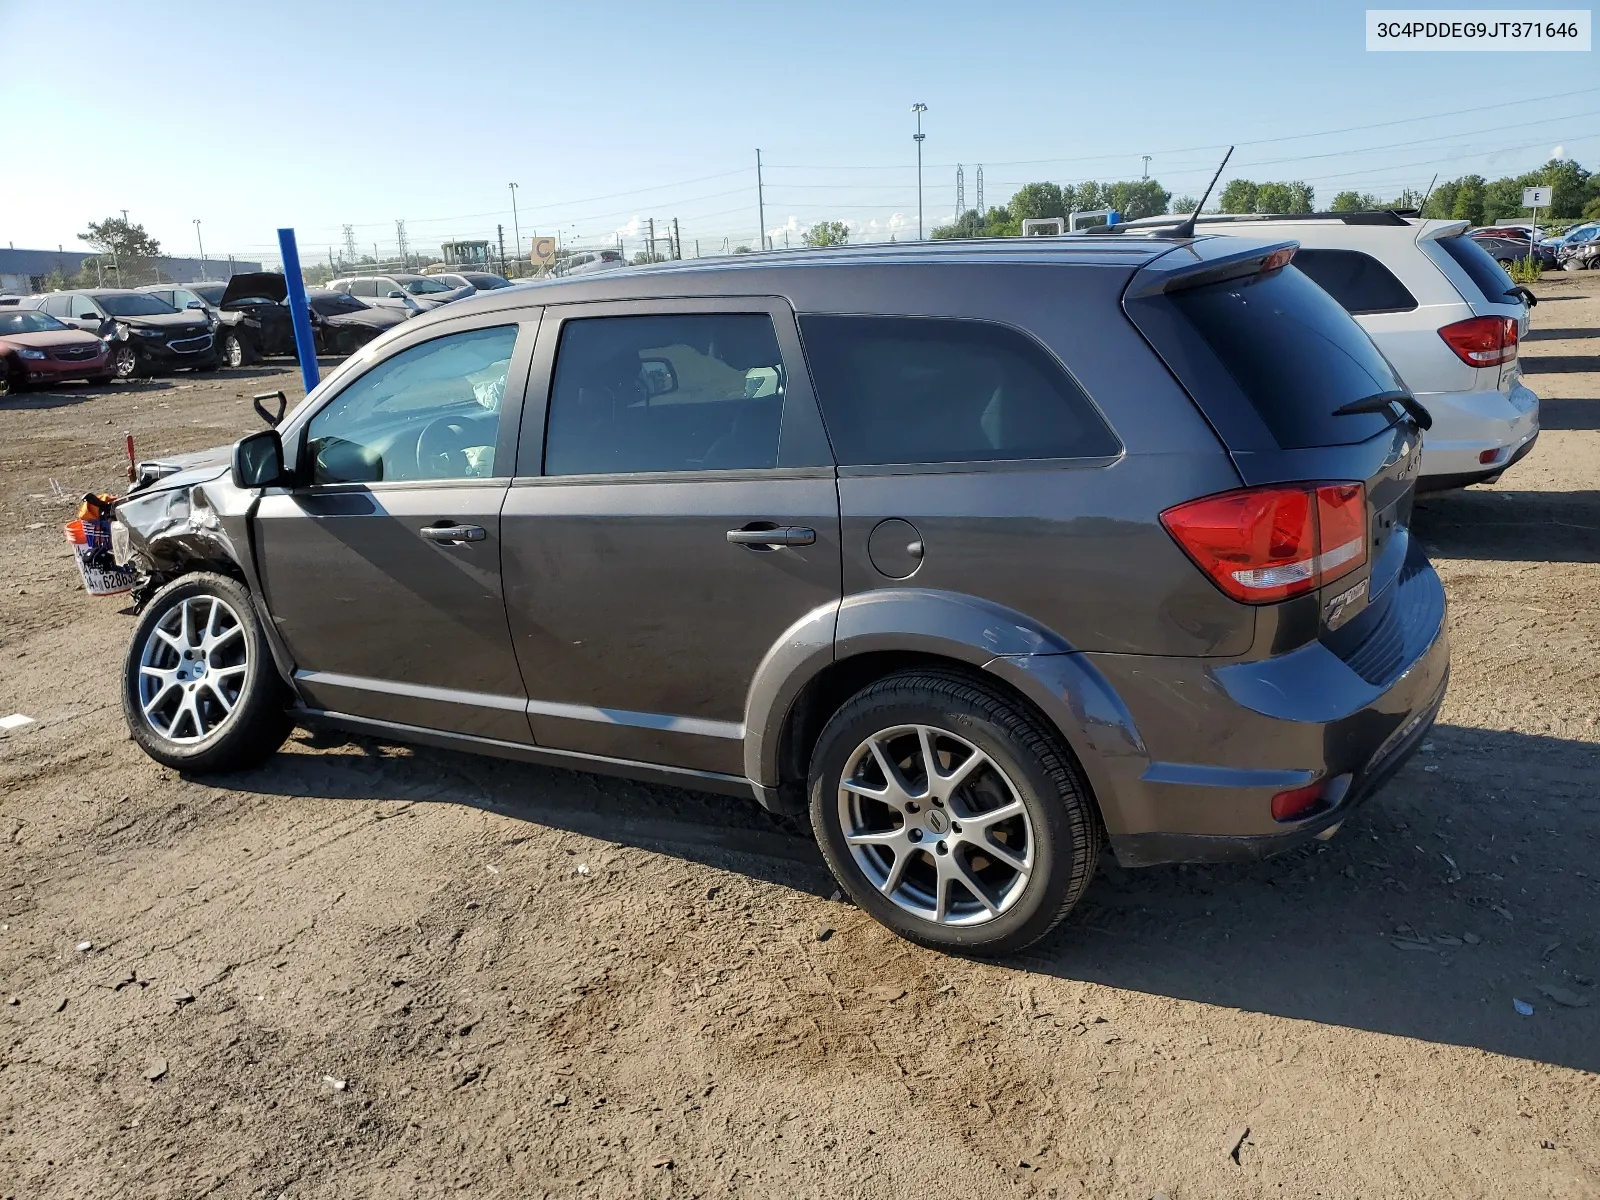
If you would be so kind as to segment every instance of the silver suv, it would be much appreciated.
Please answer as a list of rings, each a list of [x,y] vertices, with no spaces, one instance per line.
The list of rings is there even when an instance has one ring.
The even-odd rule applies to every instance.
[[[400,325],[334,371],[284,421],[200,462],[147,464],[141,486],[117,505],[114,539],[141,573],[122,697],[131,735],[157,761],[192,772],[260,764],[296,722],[751,797],[777,813],[807,815],[839,884],[865,910],[910,939],[949,949],[1003,953],[1041,938],[1081,899],[1107,841],[1123,864],[1254,858],[1332,834],[1419,744],[1441,703],[1448,670],[1442,585],[1408,530],[1425,413],[1349,314],[1291,264],[1293,243],[1234,238],[1101,238],[876,247],[671,264],[500,290]]]

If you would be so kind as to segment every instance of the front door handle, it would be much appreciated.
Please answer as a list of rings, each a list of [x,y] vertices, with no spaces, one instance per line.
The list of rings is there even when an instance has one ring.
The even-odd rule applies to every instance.
[[[727,531],[726,540],[732,544],[759,548],[764,547],[771,548],[810,545],[817,541],[814,529],[799,527],[773,527],[769,528],[741,528]]]
[[[451,545],[484,541],[487,533],[482,527],[470,525],[441,525],[425,527],[420,531],[423,537],[433,542]]]

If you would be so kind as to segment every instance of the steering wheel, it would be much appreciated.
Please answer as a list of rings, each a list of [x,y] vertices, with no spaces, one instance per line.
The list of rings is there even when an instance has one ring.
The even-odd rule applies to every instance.
[[[467,444],[467,426],[461,421],[448,418],[438,418],[428,423],[419,434],[416,446],[416,456],[420,475],[424,478],[464,478],[468,473],[469,464],[464,451]]]

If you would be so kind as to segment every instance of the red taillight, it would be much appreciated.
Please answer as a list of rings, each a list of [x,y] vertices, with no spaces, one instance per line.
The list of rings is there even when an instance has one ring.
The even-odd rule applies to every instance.
[[[1301,816],[1318,806],[1321,802],[1324,785],[1320,781],[1303,787],[1279,793],[1272,798],[1271,809],[1273,818],[1278,821],[1289,821]]]
[[[1270,485],[1224,493],[1176,506],[1160,514],[1163,525],[1198,566],[1230,597],[1250,605],[1272,603],[1311,591],[1363,565],[1367,557],[1366,490],[1362,483]]]
[[[1476,367],[1489,367],[1501,365],[1517,358],[1519,335],[1518,322],[1514,317],[1471,317],[1439,329],[1440,336],[1465,364]]]

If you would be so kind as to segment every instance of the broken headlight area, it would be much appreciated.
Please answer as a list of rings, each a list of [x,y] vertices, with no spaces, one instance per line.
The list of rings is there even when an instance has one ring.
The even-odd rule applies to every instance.
[[[206,568],[235,573],[237,560],[232,542],[202,484],[128,496],[117,504],[112,524],[112,554],[119,566],[132,566],[139,575],[133,590],[134,611],[141,611],[155,591],[171,579],[197,569]]]

